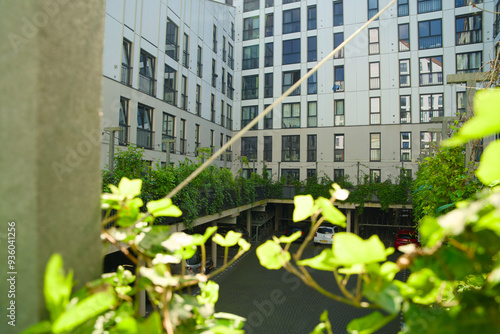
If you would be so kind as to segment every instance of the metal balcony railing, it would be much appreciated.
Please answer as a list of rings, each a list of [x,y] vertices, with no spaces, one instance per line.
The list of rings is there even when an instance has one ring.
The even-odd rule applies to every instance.
[[[131,84],[131,79],[132,67],[129,66],[125,64],[122,64],[121,77],[121,82],[126,85],[130,86]]]
[[[430,73],[420,74],[420,86],[434,85],[443,84],[443,75],[442,71],[437,73]]]
[[[139,74],[139,90],[150,95],[154,96],[155,90],[155,84],[156,80],[154,78],[148,77],[142,74]]]
[[[444,115],[444,111],[442,110],[430,110],[428,111],[420,111],[420,123],[430,123],[432,117],[443,117]]]
[[[167,86],[164,86],[164,100],[168,103],[175,106],[178,104],[176,104],[177,94],[177,90]]]
[[[443,36],[439,35],[438,36],[420,37],[419,40],[419,49],[425,49],[442,47],[442,37]]]
[[[482,41],[482,30],[468,30],[470,31],[457,32],[456,35],[456,45],[464,45],[483,42]]]

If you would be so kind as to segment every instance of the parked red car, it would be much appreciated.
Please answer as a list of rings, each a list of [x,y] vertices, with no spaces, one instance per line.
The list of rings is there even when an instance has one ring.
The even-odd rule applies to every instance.
[[[394,247],[397,251],[400,246],[402,246],[413,243],[417,245],[417,247],[420,247],[420,244],[418,240],[418,236],[416,231],[411,229],[402,229],[397,232],[394,242]]]

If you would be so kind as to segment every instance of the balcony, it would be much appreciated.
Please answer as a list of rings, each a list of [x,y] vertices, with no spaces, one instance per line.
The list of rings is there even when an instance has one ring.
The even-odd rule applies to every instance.
[[[420,74],[420,86],[437,85],[443,84],[443,74],[444,73],[441,72],[437,73],[432,73]]]
[[[142,74],[139,74],[139,90],[145,93],[150,95],[155,96],[155,84],[156,80],[154,78],[148,77]]]
[[[130,86],[131,84],[131,79],[132,67],[122,63],[121,78],[121,82],[126,85]]]
[[[470,31],[465,31],[456,33],[456,45],[464,45],[483,42],[482,41],[482,30],[468,30]]]
[[[118,141],[119,145],[127,146],[129,143],[129,126],[127,125],[121,125],[119,126],[123,129],[122,130],[118,132]]]
[[[148,149],[152,149],[153,147],[153,143],[154,131],[144,129],[140,128],[137,128],[137,137],[136,142],[137,146],[143,148]]]
[[[432,117],[443,117],[444,115],[444,111],[442,110],[430,110],[428,111],[420,111],[420,123],[430,123]]]

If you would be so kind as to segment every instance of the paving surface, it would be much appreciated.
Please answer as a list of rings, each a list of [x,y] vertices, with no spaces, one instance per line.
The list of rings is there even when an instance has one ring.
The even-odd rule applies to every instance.
[[[306,286],[295,276],[283,270],[268,270],[261,266],[255,252],[255,246],[250,251],[240,259],[230,268],[213,279],[220,285],[219,300],[216,306],[216,312],[229,312],[246,318],[245,332],[249,334],[299,334],[310,333],[319,322],[319,317],[324,310],[328,310],[334,333],[346,333],[346,326],[352,319],[369,314],[369,310],[361,310],[332,300],[324,296],[315,290]],[[331,272],[311,270],[312,277],[322,286],[330,291],[339,293]],[[401,323],[399,317],[376,333],[390,334],[399,332]],[[310,244],[306,249],[303,258],[312,257],[320,253],[325,246]]]

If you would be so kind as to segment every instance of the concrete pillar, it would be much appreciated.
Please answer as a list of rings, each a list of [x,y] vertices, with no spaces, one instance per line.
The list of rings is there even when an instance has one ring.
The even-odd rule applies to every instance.
[[[352,232],[351,219],[351,214],[352,210],[351,209],[347,209],[346,218],[346,231],[347,233],[351,233]]]
[[[100,108],[101,110],[104,6],[102,0],[37,0],[0,1],[0,29],[1,35],[0,56],[0,141],[2,145],[0,156],[0,169],[3,173],[0,180],[0,257],[3,262],[0,278],[1,304],[0,333],[20,333],[27,327],[47,317],[43,295],[43,280],[46,263],[53,253],[62,253],[65,268],[73,268],[79,286],[99,276],[102,271],[102,252],[100,236],[101,141]],[[15,278],[15,327],[8,325],[6,316],[7,298],[7,222],[15,222],[15,267],[10,270]]]

